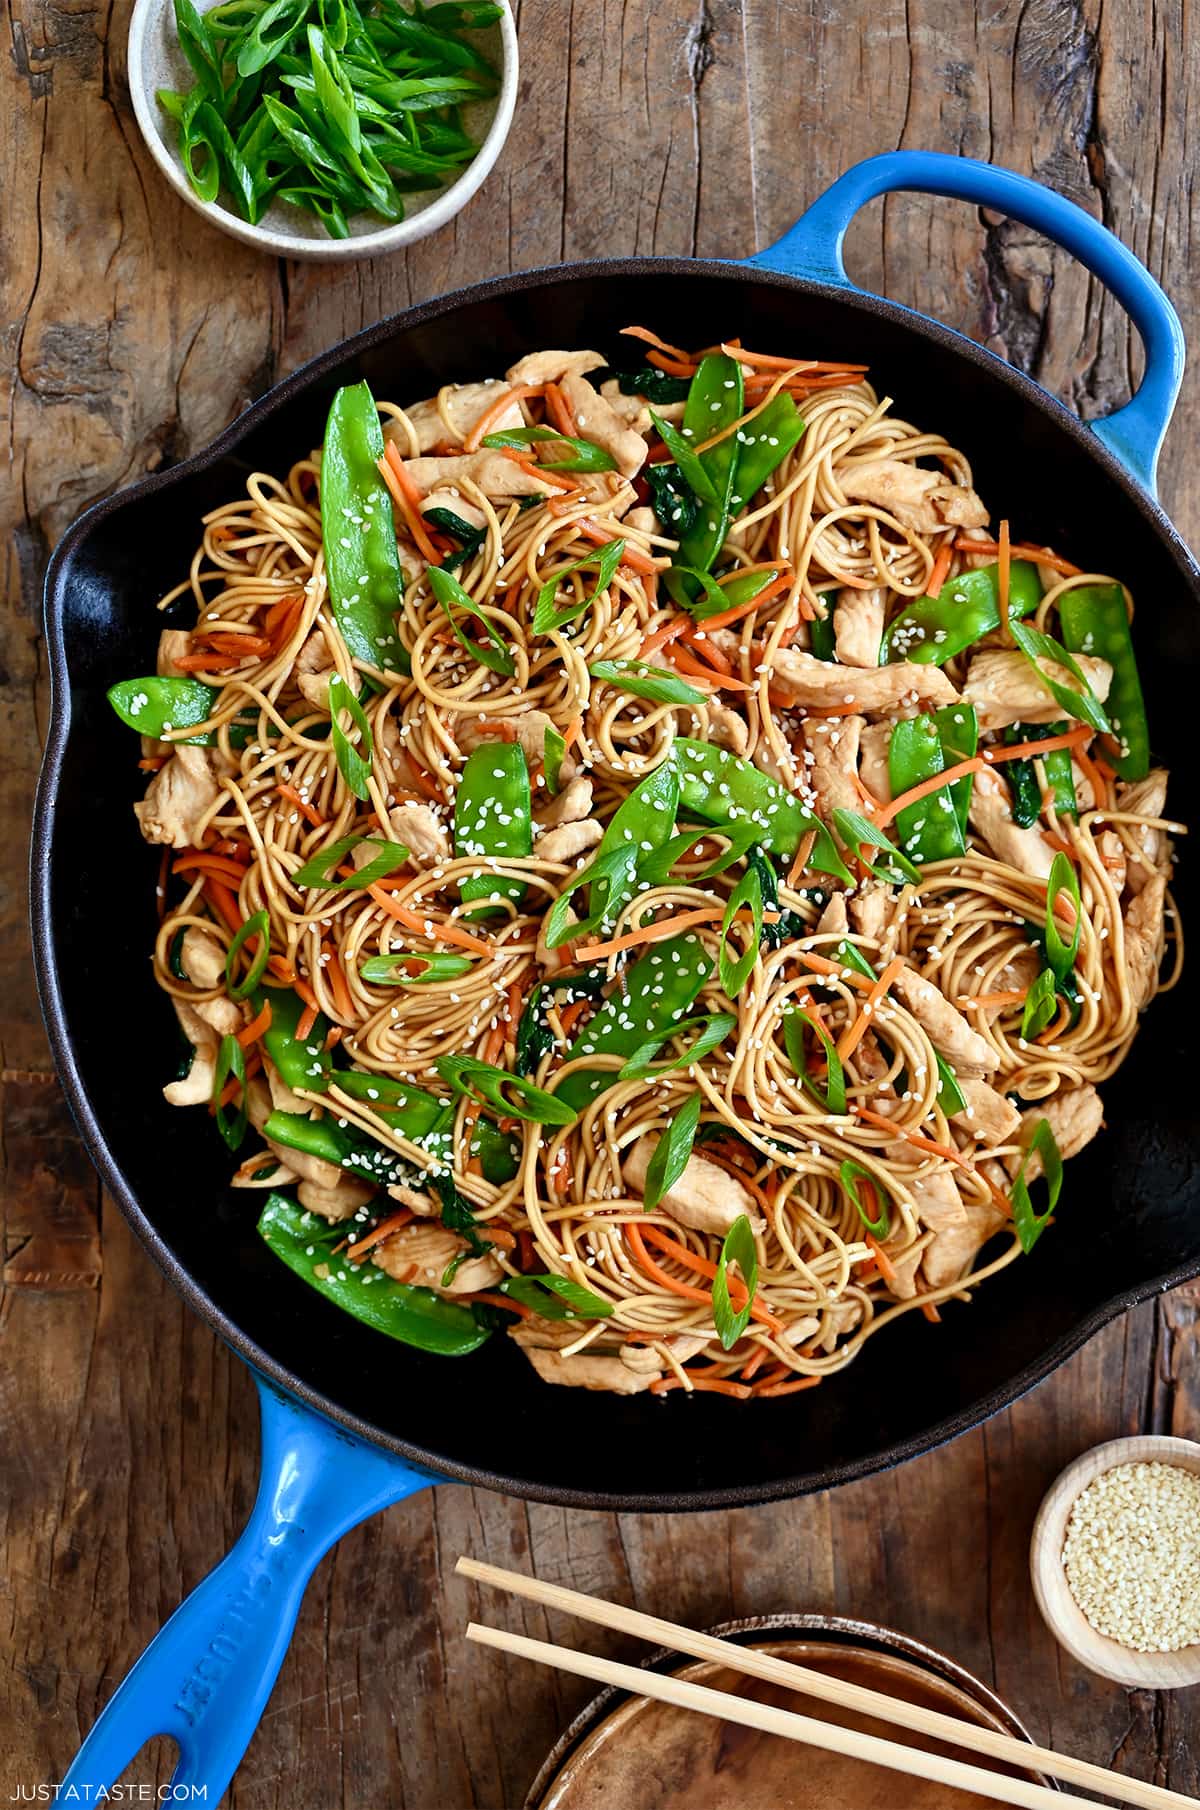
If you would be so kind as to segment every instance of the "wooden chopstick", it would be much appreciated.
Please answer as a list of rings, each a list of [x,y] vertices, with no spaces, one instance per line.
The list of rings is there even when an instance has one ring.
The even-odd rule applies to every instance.
[[[1123,1776],[1105,1768],[834,1677],[828,1674],[557,1585],[462,1556],[455,1569],[466,1577],[592,1622],[728,1668],[909,1729],[1028,1770],[1035,1770],[1146,1810],[1175,1810],[1198,1802],[1168,1789]],[[1045,1794],[1037,1802],[1069,1803],[1062,1793]],[[647,1696],[655,1693],[636,1682],[628,1687]],[[737,1700],[718,1692],[724,1705]],[[635,1669],[636,1680],[647,1676]]]
[[[471,1622],[466,1630],[468,1640],[669,1704],[756,1729],[1029,1810],[1098,1809],[1094,1801],[1010,1777],[960,1761],[682,1680]]]

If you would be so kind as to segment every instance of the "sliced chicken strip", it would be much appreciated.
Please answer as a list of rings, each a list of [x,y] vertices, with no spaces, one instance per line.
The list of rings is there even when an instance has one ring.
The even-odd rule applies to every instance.
[[[978,1078],[994,1072],[1000,1065],[1000,1058],[987,1041],[972,1029],[960,1012],[947,1000],[937,987],[908,966],[901,970],[893,984],[893,992],[925,1031],[934,1047],[960,1076]]]
[[[418,795],[398,795],[398,802],[388,813],[393,837],[408,848],[411,861],[420,868],[428,868],[450,859],[451,851],[448,834],[433,806]],[[353,852],[356,865],[362,865],[356,860],[359,854],[365,852],[369,860],[380,852],[369,844],[363,844]]]
[[[1142,1010],[1155,993],[1163,948],[1166,878],[1156,872],[1134,897],[1124,912],[1125,950],[1131,998],[1137,1010]]]
[[[998,859],[1037,879],[1047,879],[1053,863],[1054,853],[1036,828],[1021,828],[1013,822],[1007,791],[1003,781],[993,772],[985,770],[976,774],[970,800],[969,821],[972,829]]]
[[[197,926],[188,925],[184,930],[179,953],[180,963],[190,983],[199,989],[212,989],[223,982],[225,968],[225,949],[216,936]]]
[[[219,1043],[218,1035],[207,1022],[199,1017],[193,1007],[186,1001],[173,996],[172,1004],[182,1031],[193,1047],[193,1059],[187,1075],[164,1086],[163,1095],[168,1103],[175,1106],[208,1104],[212,1097]]]
[[[530,766],[544,761],[546,730],[555,726],[552,719],[545,711],[530,709],[506,720],[511,726]],[[478,717],[460,717],[453,727],[454,738],[464,754],[487,742],[498,740],[492,719],[485,727]],[[563,763],[561,777],[567,781],[574,776],[574,768],[568,757]]]
[[[593,819],[565,823],[538,836],[534,851],[538,858],[549,862],[564,863],[571,861],[599,842],[603,834],[602,825]]]
[[[1132,866],[1132,874],[1136,877],[1137,885],[1130,877],[1131,871],[1124,842],[1114,829],[1102,829],[1095,836],[1096,852],[1110,879],[1118,898],[1129,882],[1131,891],[1136,891],[1144,881],[1147,872],[1136,859]]]
[[[834,809],[861,810],[862,802],[855,781],[858,770],[860,739],[866,723],[860,715],[827,719],[811,718],[804,725],[805,745],[813,757],[808,777],[816,797],[818,814],[828,822]]]
[[[844,937],[849,928],[845,895],[841,893],[833,893],[821,913],[816,925],[816,934]]]
[[[309,1180],[302,1180],[297,1190],[299,1204],[308,1211],[315,1213],[334,1224],[349,1218],[374,1197],[375,1191],[373,1187],[356,1179],[345,1171],[341,1171],[337,1181],[330,1189]]]
[[[545,942],[546,917],[539,920],[539,927],[535,949],[535,960],[549,974],[554,974],[573,962],[568,944],[564,943],[552,949]],[[568,906],[565,915],[565,924],[571,928],[579,922],[577,914]]]
[[[623,1363],[619,1356],[594,1355],[585,1351],[568,1358],[555,1351],[533,1346],[521,1346],[523,1351],[543,1381],[556,1384],[630,1395],[646,1391],[662,1374],[661,1370],[633,1371]]]
[[[1096,1088],[1088,1083],[1063,1090],[1022,1113],[1022,1124],[1031,1136],[1042,1118],[1047,1121],[1064,1162],[1077,1154],[1097,1135],[1103,1123],[1103,1102]],[[1025,1172],[1026,1180],[1031,1181],[1043,1174],[1042,1157],[1035,1151],[1030,1155]],[[1014,1173],[1021,1159],[1011,1158],[1008,1165]]]
[[[219,1037],[235,1035],[242,1027],[243,1020],[239,1007],[231,1000],[224,996],[219,996],[194,1002],[194,1010],[197,1016],[209,1025]]]
[[[375,1246],[370,1253],[370,1261],[398,1280],[408,1280],[447,1295],[466,1294],[491,1287],[503,1277],[503,1267],[490,1252],[478,1257],[468,1257],[457,1266],[451,1278],[443,1285],[442,1279],[449,1265],[468,1248],[466,1241],[442,1225],[417,1222],[402,1227]]]
[[[969,1077],[958,1081],[966,1100],[966,1109],[950,1116],[952,1122],[961,1127],[983,1144],[991,1146],[1010,1141],[1016,1136],[1021,1124],[1020,1112],[1007,1097],[984,1080]]]
[[[1037,676],[1030,662],[1020,650],[985,649],[974,656],[967,671],[962,700],[975,706],[980,732],[992,731],[1017,722],[1048,723],[1064,717],[1063,707]],[[1074,658],[1094,694],[1102,702],[1108,695],[1112,677],[1112,666],[1100,658],[1080,654]],[[1068,669],[1043,657],[1037,667],[1057,683],[1078,691],[1078,681]]]
[[[403,1206],[407,1206],[420,1217],[428,1218],[437,1216],[440,1212],[440,1204],[431,1195],[412,1188],[403,1183],[392,1183],[386,1189],[387,1195]]]
[[[925,1225],[936,1231],[964,1224],[967,1217],[962,1197],[949,1168],[944,1167],[914,1178],[903,1177],[912,1195],[919,1216]],[[911,1148],[904,1146],[889,1146],[889,1151],[900,1157],[903,1149],[911,1157]]]
[[[625,478],[633,478],[644,464],[649,446],[643,436],[625,423],[609,401],[578,372],[567,372],[561,382],[562,392],[574,417],[579,436],[608,452]]]
[[[177,660],[186,656],[191,652],[191,632],[187,630],[167,628],[160,634],[156,662],[156,673],[161,676],[181,676],[181,670],[176,664]]]
[[[850,705],[865,713],[891,712],[915,705],[919,701],[936,707],[956,702],[959,695],[943,671],[936,666],[904,661],[870,669],[841,667],[821,660],[815,656],[797,648],[778,649],[773,660],[774,683],[791,703],[814,708]]]
[[[310,1183],[330,1195],[336,1190],[345,1172],[339,1165],[284,1146],[272,1139],[265,1138],[267,1146],[280,1162],[285,1164],[304,1182]]]
[[[463,443],[479,419],[512,386],[499,379],[445,387],[438,397],[421,401],[404,410],[417,438],[419,452],[426,453],[442,443]],[[394,442],[405,459],[410,456],[411,442],[401,423],[390,421],[384,425],[384,438]],[[498,432],[525,424],[519,406],[514,402],[498,416],[490,431]]]
[[[989,1202],[964,1200],[964,1222],[940,1230],[924,1252],[922,1270],[924,1280],[931,1290],[945,1287],[963,1278],[984,1246],[1007,1222],[1003,1214]]]
[[[680,1177],[660,1201],[660,1208],[682,1224],[701,1231],[725,1235],[741,1214],[746,1214],[756,1232],[763,1230],[765,1224],[750,1193],[737,1178],[702,1156],[693,1153]],[[624,1180],[634,1191],[643,1192],[650,1162],[659,1141],[656,1135],[648,1135],[639,1139],[622,1158]]]
[[[889,757],[892,723],[868,723],[862,733],[860,745],[859,778],[866,791],[879,803],[888,803],[891,797]]]
[[[985,526],[990,518],[985,505],[973,489],[953,483],[940,471],[927,471],[905,461],[886,459],[850,461],[834,469],[834,478],[848,501],[863,501],[885,510],[901,524],[919,533],[932,533],[949,526],[967,528]]]
[[[886,1240],[883,1248],[890,1263],[892,1272],[887,1279],[887,1285],[891,1293],[898,1299],[905,1300],[914,1298],[917,1292],[916,1273],[920,1266],[922,1253],[908,1249],[893,1250]]]
[[[463,522],[476,529],[486,528],[488,518],[478,506],[457,492],[448,488],[430,492],[423,500],[422,513],[427,516],[433,509],[444,509],[458,516]],[[410,570],[406,564],[405,571]]]
[[[310,1109],[309,1104],[286,1083],[269,1057],[263,1057],[263,1070],[270,1095],[271,1110],[306,1115]]]
[[[303,697],[317,708],[327,709],[329,685],[334,669],[334,662],[324,632],[318,626],[307,636],[296,656],[292,671],[295,682]]]
[[[197,845],[203,821],[221,795],[209,749],[181,744],[150,782],[143,800],[133,806],[144,839],[153,844],[162,844],[181,849]]]
[[[1124,830],[1132,839],[1140,851],[1139,855],[1128,859],[1127,882],[1132,892],[1140,892],[1154,872],[1167,873],[1170,863],[1169,843],[1164,831],[1146,826],[1124,825]],[[1150,817],[1161,817],[1165,814],[1168,777],[1166,770],[1156,767],[1142,780],[1126,784],[1118,783],[1116,790],[1116,807],[1119,811]]]
[[[626,427],[631,428],[640,433],[646,433],[652,426],[650,411],[644,398],[639,395],[627,395],[622,392],[616,379],[612,378],[605,381],[600,388],[601,395]],[[656,407],[656,412],[663,418],[663,410]]]
[[[744,718],[740,713],[716,702],[706,702],[704,708],[707,725],[705,739],[741,758],[747,755],[750,740],[749,730]],[[680,713],[677,721],[686,722],[685,733],[692,733],[690,718],[690,713]]]
[[[593,785],[589,777],[580,774],[553,797],[539,803],[534,813],[537,823],[544,829],[555,828],[562,824],[572,823],[589,817],[592,809],[593,799]]]
[[[534,385],[549,382],[560,382],[569,371],[581,374],[604,367],[608,362],[601,354],[586,350],[569,351],[557,350],[543,350],[526,355],[509,369],[506,375],[508,383],[513,386],[524,384]]]
[[[851,923],[856,934],[880,943],[895,915],[895,894],[889,886],[879,883],[865,882],[849,897],[848,908]]]
[[[406,471],[423,498],[445,486],[456,487],[467,481],[474,483],[488,498],[507,498],[543,494],[549,489],[544,481],[500,450],[485,449],[475,453],[442,457],[420,457],[404,461]]]
[[[867,590],[847,587],[838,592],[834,621],[835,647],[838,660],[845,665],[872,669],[878,665],[880,647],[885,621],[887,591],[882,586]]]

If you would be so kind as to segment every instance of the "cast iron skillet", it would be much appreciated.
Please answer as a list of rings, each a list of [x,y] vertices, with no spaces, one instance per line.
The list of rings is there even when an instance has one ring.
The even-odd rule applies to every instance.
[[[50,565],[46,606],[55,706],[37,805],[33,854],[34,950],[57,1066],[96,1164],[140,1236],[189,1300],[255,1369],[263,1391],[265,1473],[258,1505],[238,1546],[155,1641],[93,1729],[70,1777],[76,1784],[108,1784],[148,1735],[170,1732],[183,1748],[177,1782],[205,1784],[216,1803],[270,1692],[306,1579],[320,1554],[354,1521],[441,1475],[570,1506],[672,1510],[752,1503],[831,1486],[930,1449],[1017,1398],[1124,1307],[1200,1272],[1200,1129],[1190,1104],[1197,971],[1153,1007],[1152,1025],[1107,1093],[1108,1132],[1070,1166],[1065,1202],[1052,1236],[936,1327],[909,1315],[826,1388],[781,1403],[732,1405],[717,1397],[623,1398],[547,1388],[503,1338],[454,1363],[388,1345],[291,1278],[258,1242],[245,1198],[228,1190],[229,1159],[205,1116],[169,1109],[160,1096],[172,1017],[150,974],[156,853],[141,843],[130,807],[137,785],[131,741],[103,698],[113,680],[150,668],[159,630],[153,603],[179,577],[204,511],[238,493],[249,469],[282,470],[317,441],[335,387],[365,376],[380,396],[426,395],[443,382],[498,372],[533,347],[586,345],[629,361],[617,331],[635,319],[696,345],[740,334],[746,344],[867,360],[903,416],[934,424],[971,456],[980,492],[1020,533],[1132,580],[1139,600],[1139,642],[1158,754],[1186,772],[1200,666],[1194,623],[1200,572],[1153,498],[1154,463],[1182,374],[1182,336],[1172,308],[1141,264],[1099,225],[1051,192],[1002,170],[936,154],[902,153],[869,160],[846,174],[774,248],[743,264],[644,259],[573,266],[494,280],[380,323],[300,370],[251,408],[205,453],[96,506],[68,533]],[[1023,220],[1077,254],[1131,312],[1147,350],[1147,376],[1132,403],[1090,431],[1004,363],[954,333],[848,284],[839,252],[847,221],[870,198],[900,188],[956,196]]]

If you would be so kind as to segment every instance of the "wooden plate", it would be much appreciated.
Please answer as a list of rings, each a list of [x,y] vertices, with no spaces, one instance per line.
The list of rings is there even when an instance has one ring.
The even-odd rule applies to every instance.
[[[525,1810],[759,1810],[895,1810],[901,1800],[907,1810],[979,1810],[989,1801],[670,1706],[609,1690],[584,1710],[546,1761],[526,1801]],[[881,1628],[833,1619],[779,1617],[712,1631],[760,1650],[1026,1740],[1027,1732],[988,1689],[941,1655]],[[951,1753],[1004,1773],[1012,1770],[887,1724],[879,1723],[702,1661],[680,1666],[664,1655],[651,1660],[654,1669],[921,1747]],[[1032,1770],[1019,1776],[1055,1786]]]

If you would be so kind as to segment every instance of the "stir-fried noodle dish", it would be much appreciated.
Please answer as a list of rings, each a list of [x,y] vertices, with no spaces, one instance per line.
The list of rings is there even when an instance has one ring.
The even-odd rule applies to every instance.
[[[165,600],[156,674],[115,685],[110,701],[142,739],[141,834],[162,849],[155,969],[187,1044],[166,1100],[212,1115],[270,1249],[314,1289],[382,1334],[452,1356],[507,1333],[546,1382],[612,1391],[777,1397],[817,1386],[900,1314],[940,1312],[1031,1250],[1060,1204],[1064,1166],[1102,1127],[1101,1085],[1124,1060],[1147,1002],[1179,973],[1165,771],[1152,762],[1123,577],[1089,570],[1087,522],[1068,546],[1031,546],[976,493],[964,452],[896,416],[863,367],[722,345],[691,353],[634,327],[609,352],[537,350],[500,375],[390,401],[354,384],[333,397],[322,445],[209,514],[187,574]]]

